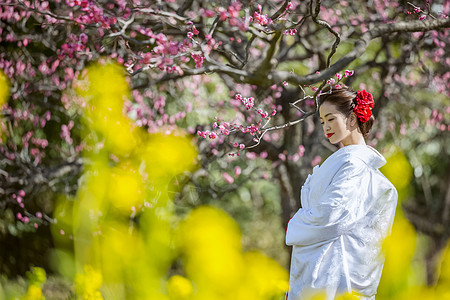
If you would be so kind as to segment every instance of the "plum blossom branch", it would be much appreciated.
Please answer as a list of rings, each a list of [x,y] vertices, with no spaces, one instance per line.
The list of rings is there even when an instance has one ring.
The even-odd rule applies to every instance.
[[[413,7],[415,13],[423,13],[419,18],[420,20],[424,20],[425,19],[427,15],[434,19],[438,19],[431,14],[430,2],[428,0],[427,3],[427,12],[424,11],[419,7],[410,2],[407,2],[407,4]]]
[[[335,74],[336,79],[332,78],[329,79],[318,88],[312,87],[315,96],[307,95],[302,86],[300,86],[303,93],[304,97],[293,102],[289,103],[290,107],[297,109],[301,114],[300,118],[284,123],[284,124],[267,127],[277,112],[275,109],[269,117],[269,112],[265,112],[260,108],[255,108],[255,100],[253,97],[247,98],[242,97],[240,94],[236,94],[235,99],[243,104],[247,110],[255,110],[261,119],[249,126],[237,125],[236,123],[232,126],[230,122],[214,123],[214,127],[217,131],[198,131],[197,134],[203,138],[215,139],[220,135],[228,136],[240,132],[245,134],[248,133],[252,136],[252,141],[256,143],[249,145],[241,144],[234,142],[233,147],[240,149],[235,153],[229,153],[230,156],[239,155],[239,150],[256,148],[261,143],[264,137],[268,132],[296,125],[317,112],[317,101],[314,102],[319,97],[322,95],[331,93],[333,89],[337,89],[341,88],[340,82],[343,78],[347,78],[353,75],[355,71],[346,70],[344,75],[339,73]],[[299,103],[307,100],[313,101],[316,106],[314,110],[307,112],[298,106]],[[324,93],[322,90],[322,86],[329,85],[330,89]],[[288,84],[282,83],[286,86]]]

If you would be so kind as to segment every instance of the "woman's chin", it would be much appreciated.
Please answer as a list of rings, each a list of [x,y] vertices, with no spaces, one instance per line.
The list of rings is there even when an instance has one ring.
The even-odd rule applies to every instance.
[[[329,141],[331,144],[335,145],[339,143],[340,142],[332,138],[330,138]]]

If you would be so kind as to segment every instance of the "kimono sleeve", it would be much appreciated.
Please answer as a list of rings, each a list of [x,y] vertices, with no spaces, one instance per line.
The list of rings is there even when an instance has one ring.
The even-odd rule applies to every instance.
[[[337,172],[329,185],[317,201],[311,201],[312,203],[308,209],[300,209],[289,222],[286,234],[286,245],[310,245],[321,242],[335,239],[348,230],[354,225],[357,220],[357,211],[360,205],[361,201],[366,201],[368,188],[371,179],[370,172],[363,163],[345,162]]]

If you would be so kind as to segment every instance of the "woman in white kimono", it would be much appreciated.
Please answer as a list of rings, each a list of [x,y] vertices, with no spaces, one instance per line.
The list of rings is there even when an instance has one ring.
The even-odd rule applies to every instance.
[[[308,299],[317,294],[324,295],[326,299],[334,299],[341,294],[352,293],[358,295],[360,299],[374,299],[380,279],[383,265],[382,242],[392,227],[397,201],[397,193],[394,187],[382,174],[378,169],[387,162],[382,155],[373,148],[366,145],[364,138],[373,125],[373,117],[371,113],[374,103],[371,94],[364,91],[355,92],[343,85],[341,88],[324,91],[319,98],[319,109],[320,119],[326,136],[332,144],[342,143],[342,147],[325,160],[321,166],[316,166],[306,180],[301,190],[301,202],[302,206],[289,222],[286,234],[286,244],[293,246],[290,275],[290,288],[287,299],[292,300]]]

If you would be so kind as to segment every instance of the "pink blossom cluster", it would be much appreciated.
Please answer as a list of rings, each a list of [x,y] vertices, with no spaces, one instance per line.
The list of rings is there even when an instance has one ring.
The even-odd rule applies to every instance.
[[[42,148],[46,148],[48,145],[48,140],[46,139],[37,138],[33,138],[31,141],[33,144]]]
[[[423,20],[426,19],[427,16],[423,10],[418,7],[416,7],[412,10],[414,11],[407,11],[406,14],[410,15],[414,14],[418,14],[418,16],[419,20]]]
[[[297,29],[289,29],[291,30],[286,30],[282,33],[285,35],[289,35],[293,36],[297,34]]]
[[[73,143],[73,139],[72,141],[70,130],[74,127],[74,123],[71,119],[67,125],[63,124],[61,127],[61,131],[60,135],[62,139],[68,143],[70,145],[74,144]]]
[[[31,219],[27,216],[22,215],[21,211],[16,214],[16,218],[26,224],[30,223]],[[42,214],[41,212],[37,212],[36,214],[36,218],[43,219],[42,218]],[[23,202],[19,202],[19,198],[20,199],[22,198],[19,196],[17,196],[17,201],[21,204],[23,204],[19,206],[23,207],[24,209]],[[33,225],[35,229],[36,227],[36,230],[39,226],[37,222],[34,222]],[[21,190],[22,192],[24,191],[22,190]],[[15,196],[15,194],[12,195]],[[34,219],[36,220],[38,219]]]
[[[15,193],[12,194],[12,198],[17,204],[19,206],[23,209],[24,209],[26,214],[31,215],[26,211],[24,203],[24,198],[26,194],[24,190],[22,189],[20,190],[19,190],[17,194]],[[16,218],[26,224],[30,222],[30,218],[28,216],[24,216],[21,212],[16,213]],[[36,217],[40,219],[42,218],[42,213],[40,212],[36,212]],[[38,229],[38,224],[35,222],[33,226]]]
[[[205,131],[197,131],[197,135],[203,138],[215,139],[219,136],[218,135],[216,132],[207,130]]]
[[[242,125],[241,130],[244,133],[249,133],[253,136],[257,133],[259,132],[259,126],[255,125],[256,124],[252,124],[246,127],[243,127]],[[259,123],[258,125],[260,125]]]
[[[204,58],[203,54],[199,54],[191,53],[191,57],[192,57],[195,63],[196,68],[201,68],[203,64],[205,57]]]
[[[236,94],[235,99],[242,102],[246,108],[248,110],[252,109],[254,105],[254,98],[252,97],[246,98],[241,96],[243,95],[240,94]]]
[[[241,149],[241,150],[245,148],[245,145],[241,143],[235,143],[237,142],[233,143],[233,147]]]
[[[133,90],[132,95],[132,100],[125,101],[124,110],[124,114],[134,121],[134,125],[138,127],[146,126],[149,133],[155,133],[161,130],[163,126],[167,133],[174,132],[178,129],[176,122],[179,120],[186,118],[188,112],[192,111],[192,103],[188,102],[185,109],[177,112],[171,115],[166,111],[166,98],[163,94],[161,95],[156,91],[148,89],[143,92],[138,90]],[[180,81],[178,84],[182,85],[183,81]],[[195,133],[192,130],[191,133]]]
[[[175,72],[182,75],[183,71],[175,59],[176,57],[182,63],[186,63],[191,59],[183,54],[191,50],[193,45],[191,41],[186,39],[181,42],[174,41],[172,36],[169,37],[161,33],[156,34],[147,28],[138,27],[138,32],[146,36],[150,37],[150,41],[154,41],[157,45],[149,52],[140,52],[138,53],[141,58],[139,62],[135,65],[135,69],[140,69],[144,65],[148,65],[152,67],[157,67],[159,70],[171,73]],[[132,59],[124,65],[128,67],[134,64]],[[130,35],[134,36],[133,31]]]
[[[228,21],[229,25],[233,26],[237,26],[242,31],[246,31],[248,27],[244,19],[239,18],[239,12],[240,12],[242,8],[242,4],[238,1],[232,1],[230,5],[227,9],[223,7],[216,8],[216,11],[219,15],[220,20],[223,21]]]
[[[257,5],[258,9],[259,10],[254,12],[253,21],[263,26],[264,26],[268,25],[272,23],[272,21],[267,15],[267,14],[262,15],[262,7],[260,4]]]
[[[218,130],[219,133],[224,135],[228,135],[230,134],[230,130],[232,130],[230,126],[230,123],[226,122],[221,123],[223,124],[218,124],[216,121],[213,125],[214,128]]]
[[[355,74],[353,70],[345,70],[343,75],[340,73],[336,73],[335,76],[338,80],[336,85],[334,86],[336,89],[341,88],[341,85],[339,83],[343,78],[347,78]],[[327,84],[332,85],[336,83],[336,81],[332,78],[328,80],[327,79]]]
[[[448,117],[449,115],[450,117],[450,106],[447,106],[444,113],[437,110],[438,109],[433,109],[431,114],[431,118],[427,119],[426,124],[428,126],[433,126],[437,128],[438,130],[443,131],[450,131],[450,124],[448,124],[449,119],[444,117],[444,114]]]
[[[57,51],[58,55],[58,59],[62,60],[67,57],[72,58],[80,52],[84,51],[87,49],[86,45],[88,41],[88,37],[86,34],[82,33],[78,36],[74,34],[70,34],[67,40],[67,42],[60,46],[62,48]],[[59,63],[59,61],[58,60],[54,61]]]
[[[10,114],[13,119],[13,127],[19,127],[19,122],[22,121],[31,121],[34,127],[35,127],[39,126],[43,128],[50,119],[51,115],[50,111],[46,111],[43,116],[40,117],[38,114],[33,114],[33,113],[29,108],[28,110],[14,109],[6,104],[4,108],[3,109],[5,113]]]
[[[445,96],[450,97],[450,89],[447,87],[449,87],[450,79],[450,72],[447,72],[442,75],[435,75],[433,78],[433,87],[441,93],[447,95]]]
[[[217,132],[207,130],[205,131],[197,131],[197,135],[203,138],[216,139],[219,135],[223,135],[227,136],[233,131],[237,128],[236,127],[231,125],[227,122],[218,123],[218,121],[216,121],[213,125],[213,127]]]
[[[190,31],[188,31],[187,36],[189,39],[192,39],[199,34],[199,32],[190,20],[187,24],[189,26],[193,26],[190,29]]]
[[[263,111],[260,107],[259,109],[258,107],[257,112],[262,118],[266,118],[270,115],[269,114],[267,111]]]
[[[422,130],[424,125],[428,127],[433,127],[442,132],[446,131],[450,131],[450,124],[448,123],[450,120],[446,117],[450,116],[450,105],[445,108],[437,109],[433,109],[429,118],[426,119],[426,123],[421,125],[420,119],[416,117],[409,125],[404,123],[400,124],[399,129],[399,135],[408,135],[408,129],[415,131],[421,126]],[[394,131],[397,125],[393,122],[389,124],[389,130]]]
[[[19,211],[16,215],[17,219],[19,219],[21,221],[25,223],[29,223],[30,220],[29,219],[27,216],[22,216],[22,215]]]
[[[115,16],[109,16],[105,14],[104,10],[101,6],[97,5],[96,1],[86,0],[66,0],[66,4],[70,7],[77,7],[83,12],[74,17],[72,12],[68,15],[77,22],[81,24],[100,24],[102,28],[109,28],[118,22]],[[127,19],[131,13],[131,12],[128,8],[124,8],[124,12],[118,12],[123,13],[122,18]],[[81,25],[83,29],[84,26],[85,25]]]
[[[301,145],[300,144],[298,153],[295,153],[291,155],[289,154],[283,153],[279,153],[278,158],[281,161],[291,161],[296,162],[300,160],[300,158],[304,156],[305,149],[303,145]]]
[[[199,11],[202,16],[207,18],[211,18],[215,16],[215,12],[211,10],[202,8]]]
[[[5,5],[0,5],[0,20],[3,20],[11,22],[17,22],[21,20],[22,19],[26,19],[30,17],[31,13],[31,11],[25,10],[16,11],[14,6],[12,5],[7,5],[10,4],[16,4],[17,0],[2,0],[2,4],[4,4]],[[32,6],[31,1],[27,0],[24,0],[23,3],[25,6],[30,7]],[[0,42],[2,41],[1,38],[2,38],[1,34],[3,29],[0,26]],[[34,5],[39,5],[39,2],[43,2],[45,1],[41,1],[37,2],[34,2],[33,6]]]
[[[5,74],[7,76],[11,79],[20,77],[27,78],[31,78],[35,76],[36,75],[36,71],[35,70],[32,66],[30,62],[25,62],[20,59],[16,61],[10,61],[3,58],[1,52],[0,54],[0,68]],[[29,82],[25,82],[25,87],[27,87],[31,84]]]
[[[342,12],[339,8],[335,9],[324,7],[326,6],[321,6],[320,9],[320,18],[324,20],[326,20],[326,22],[332,26],[333,26],[339,23],[342,19]],[[333,29],[337,29],[339,28],[335,28]]]
[[[353,75],[354,73],[354,71],[352,70],[345,70],[344,74],[344,78],[347,78]]]
[[[23,199],[24,198],[26,194],[24,190],[19,190],[18,194],[16,195],[17,194],[12,194],[12,197],[17,203],[21,208],[24,208],[24,204]]]
[[[333,78],[326,80],[326,84],[330,85],[334,85],[334,88],[338,89],[342,87],[341,86],[340,81],[345,78],[347,78],[355,74],[353,70],[345,70],[344,73],[344,75],[340,73],[336,73],[335,76],[337,80],[337,81]],[[318,90],[317,89],[317,87],[313,86],[309,87],[314,91]],[[316,74],[320,74],[320,72],[316,72]]]

